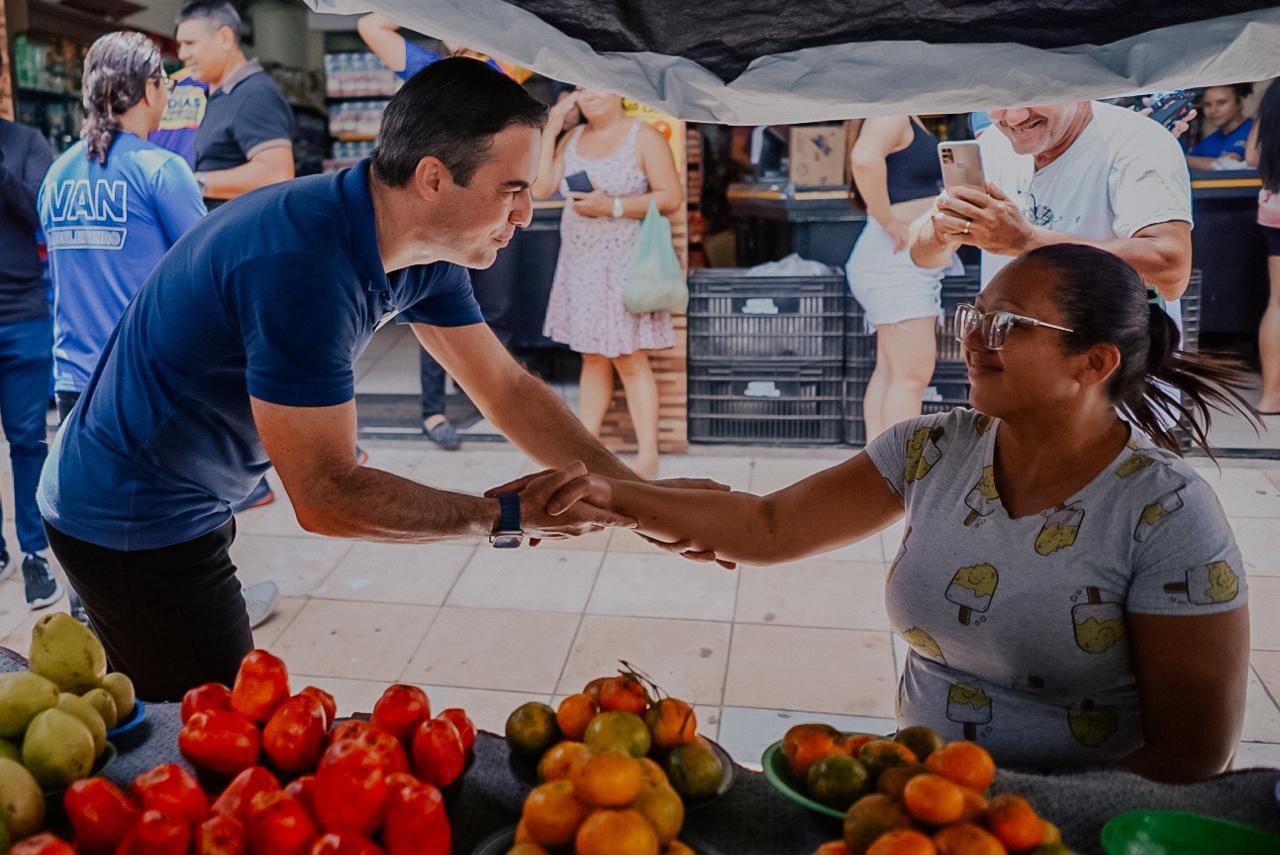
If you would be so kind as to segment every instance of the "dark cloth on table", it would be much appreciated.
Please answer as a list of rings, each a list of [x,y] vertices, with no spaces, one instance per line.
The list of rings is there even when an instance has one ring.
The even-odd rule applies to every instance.
[[[1092,772],[1066,776],[1001,771],[991,792],[1016,792],[1026,796],[1045,817],[1060,827],[1069,846],[1082,855],[1101,852],[1100,831],[1110,817],[1131,810],[1185,810],[1215,816],[1280,834],[1280,814],[1273,794],[1280,769],[1250,769],[1227,773],[1209,781],[1187,785],[1160,785],[1123,772]],[[688,811],[681,837],[701,853],[699,843],[713,848],[717,855],[808,855],[823,842],[840,837],[840,822],[817,815],[780,795],[760,774],[738,767],[735,785],[726,796],[705,806]],[[530,786],[517,778],[511,769],[505,740],[483,731],[477,736],[475,762],[447,798],[456,855],[470,855],[483,840],[514,825]],[[178,751],[179,709],[177,704],[150,705],[144,725],[115,742],[121,756],[106,770],[106,777],[126,788],[139,773],[163,762],[183,762]],[[8,660],[0,647],[0,671],[21,669],[23,662]]]

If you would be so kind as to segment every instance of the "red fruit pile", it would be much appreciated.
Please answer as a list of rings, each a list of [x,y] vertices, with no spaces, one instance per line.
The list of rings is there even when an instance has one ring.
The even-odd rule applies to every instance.
[[[376,704],[371,721],[345,720],[334,726],[336,708],[332,695],[310,686],[290,696],[287,670],[279,659],[260,649],[244,657],[233,688],[209,683],[189,691],[182,701],[179,745],[183,755],[195,765],[233,779],[212,802],[191,772],[177,764],[162,764],[136,777],[128,795],[102,777],[78,781],[67,790],[63,803],[75,834],[74,847],[48,833],[19,842],[13,851],[27,855],[299,855],[449,855],[452,837],[441,791],[461,776],[475,741],[475,728],[462,709],[449,709],[432,718],[428,697],[420,688],[392,684]]]

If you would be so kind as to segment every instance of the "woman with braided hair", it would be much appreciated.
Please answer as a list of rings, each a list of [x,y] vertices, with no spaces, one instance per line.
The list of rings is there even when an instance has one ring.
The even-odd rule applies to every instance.
[[[86,114],[81,140],[56,160],[43,181],[38,202],[41,225],[45,233],[55,290],[55,389],[60,419],[66,419],[97,364],[98,357],[127,305],[164,254],[206,211],[191,170],[182,158],[146,141],[148,133],[158,128],[172,86],[155,43],[139,32],[113,32],[97,39],[87,54],[82,80],[83,102]]]

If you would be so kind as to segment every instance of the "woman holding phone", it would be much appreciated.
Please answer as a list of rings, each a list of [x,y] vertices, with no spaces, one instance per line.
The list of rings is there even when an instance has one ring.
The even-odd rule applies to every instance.
[[[935,331],[942,312],[940,294],[943,269],[917,267],[907,251],[909,224],[928,210],[939,190],[941,179],[936,139],[915,116],[872,117],[864,121],[850,155],[853,184],[869,215],[845,268],[852,293],[864,310],[867,324],[876,331],[876,363],[864,395],[863,410],[868,442],[898,421],[920,415],[922,395],[932,375],[936,357]]]
[[[652,199],[661,213],[670,216],[683,206],[684,197],[669,147],[660,133],[642,121],[626,117],[620,95],[581,88],[552,107],[543,138],[542,161],[532,193],[542,199],[559,190],[567,199],[560,227],[561,245],[543,333],[582,354],[579,417],[592,434],[599,434],[613,394],[615,368],[623,384],[638,443],[635,471],[647,480],[656,476],[658,464],[658,391],[646,351],[673,347],[675,340],[669,312],[636,314],[626,311],[622,294],[640,227]],[[586,122],[556,142],[566,121],[576,106]]]

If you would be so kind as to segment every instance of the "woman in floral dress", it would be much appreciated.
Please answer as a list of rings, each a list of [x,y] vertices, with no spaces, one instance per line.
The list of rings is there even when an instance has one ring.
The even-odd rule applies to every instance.
[[[658,391],[646,351],[673,347],[675,337],[668,312],[639,314],[626,311],[622,296],[640,226],[652,199],[661,213],[670,217],[685,201],[668,143],[657,130],[624,114],[621,96],[582,88],[553,107],[543,140],[542,164],[532,193],[544,198],[559,190],[567,199],[560,228],[561,246],[543,333],[582,354],[579,415],[585,426],[598,436],[612,397],[615,368],[622,381],[638,442],[637,473],[649,479],[656,475],[658,462]],[[585,170],[593,189],[587,193],[571,193],[563,177]],[[576,105],[586,122],[555,143],[565,119]]]

